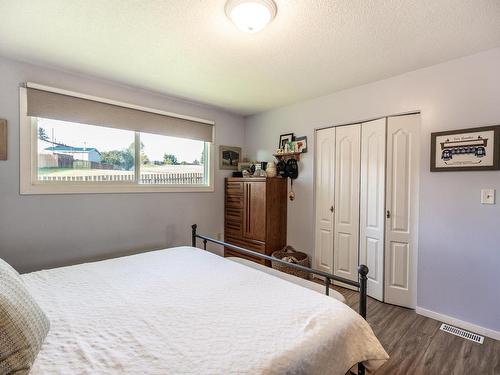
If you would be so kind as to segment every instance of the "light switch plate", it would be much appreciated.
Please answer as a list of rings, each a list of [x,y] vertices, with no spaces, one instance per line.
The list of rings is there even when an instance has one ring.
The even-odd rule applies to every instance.
[[[495,204],[495,189],[482,189],[481,192],[481,204]]]

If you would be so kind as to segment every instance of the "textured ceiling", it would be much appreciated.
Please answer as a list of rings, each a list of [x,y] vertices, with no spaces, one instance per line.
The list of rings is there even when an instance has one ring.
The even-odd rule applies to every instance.
[[[250,114],[376,80],[491,48],[500,46],[500,0],[277,0],[278,12],[276,19],[260,33],[250,34],[239,32],[225,16],[223,0],[0,0],[0,55],[31,62],[59,67],[68,70],[102,77],[135,86],[218,106],[240,114]]]

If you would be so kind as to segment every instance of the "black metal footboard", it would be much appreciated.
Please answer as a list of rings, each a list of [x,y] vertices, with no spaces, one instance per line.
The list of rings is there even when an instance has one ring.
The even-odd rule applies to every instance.
[[[305,272],[323,277],[325,281],[325,294],[329,296],[329,288],[332,280],[336,281],[359,288],[359,313],[366,321],[367,309],[367,275],[369,271],[368,267],[365,265],[359,265],[358,269],[359,281],[354,281],[347,279],[322,271],[296,264],[287,262],[279,259],[231,244],[205,236],[197,234],[197,224],[192,224],[192,246],[196,247],[197,239],[202,239],[204,248],[206,251],[207,242],[211,242],[223,246],[240,253],[283,264],[289,267],[297,269]],[[365,375],[365,368],[362,363],[358,363],[358,375]]]

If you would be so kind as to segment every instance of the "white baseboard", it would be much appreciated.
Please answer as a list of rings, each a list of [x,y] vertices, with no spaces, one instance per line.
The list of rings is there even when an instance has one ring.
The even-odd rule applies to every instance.
[[[485,336],[500,341],[500,332],[477,325],[457,319],[452,317],[429,310],[416,306],[416,313],[439,321],[456,326],[463,329]]]

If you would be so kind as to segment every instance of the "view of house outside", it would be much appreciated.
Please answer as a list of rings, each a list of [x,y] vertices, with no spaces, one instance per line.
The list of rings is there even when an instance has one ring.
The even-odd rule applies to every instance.
[[[136,153],[135,135],[133,131],[37,118],[38,181],[112,182],[135,182]],[[205,184],[204,172],[205,142],[153,134],[140,133],[140,184]]]

